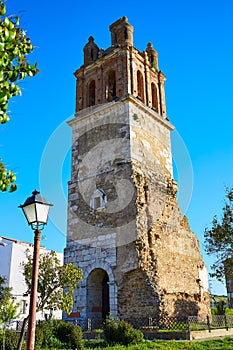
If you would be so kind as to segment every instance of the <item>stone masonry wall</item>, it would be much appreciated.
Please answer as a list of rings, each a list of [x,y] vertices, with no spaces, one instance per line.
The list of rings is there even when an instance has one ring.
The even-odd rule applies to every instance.
[[[137,246],[139,257],[139,264],[142,270],[146,272],[147,277],[151,284],[157,287],[156,291],[160,297],[160,304],[162,312],[172,316],[180,316],[185,314],[194,315],[208,315],[210,311],[209,308],[209,300],[208,287],[201,277],[201,273],[203,270],[207,273],[200,251],[199,241],[194,233],[190,229],[187,218],[181,214],[174,194],[170,194],[170,190],[164,182],[164,188],[158,186],[158,181],[156,181],[156,174],[152,174],[148,169],[144,169],[144,174],[140,171],[140,182],[138,175],[137,167],[135,165],[134,172],[136,177],[135,182],[138,187],[138,195],[137,202],[138,214],[137,229],[138,235]],[[147,192],[143,191],[146,182]]]
[[[84,279],[75,295],[77,301],[74,305],[73,312],[85,318],[89,315],[87,307],[88,303],[88,276],[96,269],[102,269],[107,272],[109,279],[110,305],[110,313],[114,316],[118,316],[117,288],[122,275],[126,271],[134,269],[138,266],[137,253],[135,249],[136,230],[136,209],[135,205],[136,193],[132,178],[132,167],[130,161],[130,143],[128,105],[121,102],[115,102],[88,109],[78,115],[70,123],[73,129],[72,174],[69,184],[69,197],[67,245],[65,251],[65,262],[73,262],[83,269]],[[106,207],[101,210],[95,210],[90,207],[91,197],[98,187],[106,193]],[[129,190],[129,196],[126,195]]]
[[[176,199],[177,185],[173,179],[170,138],[170,131],[174,128],[167,120],[132,96],[118,102],[114,102],[80,111],[69,124],[73,127],[72,176],[69,185],[68,234],[65,252],[65,262],[73,262],[83,269],[84,279],[75,295],[77,300],[73,310],[78,312],[82,318],[87,316],[88,294],[88,277],[93,270],[101,269],[107,272],[109,279],[110,301],[110,313],[114,316],[134,317],[147,316],[157,317],[161,312],[169,315],[192,314],[209,314],[208,286],[204,280],[205,268],[200,252],[198,239],[190,230],[187,219],[181,214]],[[106,196],[106,206],[100,210],[94,210],[90,206],[91,197],[96,188],[103,190]]]
[[[172,316],[179,316],[183,314],[193,314],[208,315],[210,311],[209,306],[208,282],[207,271],[200,253],[199,241],[196,236],[190,229],[187,218],[180,212],[176,198],[177,187],[176,183],[172,178],[172,170],[170,146],[170,129],[172,128],[169,124],[165,127],[163,123],[159,123],[156,117],[141,108],[133,104],[130,106],[131,128],[132,176],[137,192],[136,206],[137,210],[136,228],[137,232],[136,248],[139,261],[139,268],[127,274],[127,278],[123,278],[122,286],[119,290],[119,300],[125,300],[120,304],[120,314],[133,317],[136,308],[140,315],[143,311],[143,316],[157,316],[159,311]],[[143,281],[139,276],[144,276]],[[147,304],[153,306],[147,308]],[[144,302],[146,297],[147,303]]]
[[[91,35],[84,47],[84,63],[74,74],[76,78],[76,116],[68,123],[72,128],[72,171],[68,189],[68,219],[67,242],[64,259],[82,267],[84,278],[75,294],[75,301],[72,314],[78,317],[105,317],[109,309],[112,316],[130,317],[159,317],[160,313],[174,316],[194,314],[206,315],[210,314],[207,271],[202,258],[198,239],[190,229],[187,218],[180,212],[176,197],[178,189],[177,184],[173,177],[170,133],[173,129],[167,118],[164,85],[166,78],[158,66],[158,54],[150,42],[142,53],[133,46],[133,29],[125,16],[110,25],[111,45],[106,50],[100,49]]]

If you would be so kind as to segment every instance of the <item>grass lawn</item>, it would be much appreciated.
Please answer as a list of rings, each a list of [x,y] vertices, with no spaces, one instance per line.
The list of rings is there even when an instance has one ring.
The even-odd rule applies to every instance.
[[[113,347],[105,347],[104,342],[96,342],[98,341],[90,342],[85,342],[85,349],[90,349],[123,350],[125,349],[130,350],[148,350],[152,349],[163,350],[216,350],[220,349],[225,350],[233,350],[233,338],[227,337],[225,338],[206,341],[197,342],[181,341],[146,341],[143,343],[136,345],[132,345],[127,347],[118,345]]]

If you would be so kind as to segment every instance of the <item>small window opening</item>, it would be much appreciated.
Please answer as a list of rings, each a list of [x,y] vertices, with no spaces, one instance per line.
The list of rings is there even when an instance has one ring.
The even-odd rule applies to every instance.
[[[96,189],[92,196],[91,195],[90,205],[91,209],[96,210],[100,210],[105,208],[107,201],[107,197],[105,193],[102,189]]]
[[[27,308],[27,301],[25,300],[21,300],[20,305],[20,310],[22,314],[26,314]]]
[[[93,51],[93,47],[92,49],[91,47],[90,54],[91,61],[93,61],[94,57]]]
[[[106,98],[108,102],[115,100],[117,98],[116,93],[116,75],[114,70],[110,70],[107,75],[107,85],[106,94]]]
[[[101,198],[100,197],[96,197],[95,199],[94,197],[94,208],[96,209],[100,207],[101,207]]]
[[[153,82],[151,85],[152,102],[152,108],[156,110],[158,113],[158,101],[157,88],[155,84]]]
[[[143,76],[142,74],[138,69],[137,74],[137,90],[139,99],[144,103],[144,87]]]
[[[88,94],[88,106],[92,106],[95,105],[95,80],[92,80],[89,85]]]
[[[124,28],[124,37],[126,41],[128,38],[128,32],[127,28]]]

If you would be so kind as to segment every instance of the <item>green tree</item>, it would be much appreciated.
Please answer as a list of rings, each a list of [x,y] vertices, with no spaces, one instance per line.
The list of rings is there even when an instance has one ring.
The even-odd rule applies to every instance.
[[[6,16],[6,6],[4,1],[0,0],[0,124],[3,124],[9,121],[8,106],[10,99],[15,96],[22,94],[21,90],[17,83],[25,78],[34,76],[38,71],[36,64],[30,64],[27,57],[33,50],[34,48],[31,42],[30,38],[28,38],[25,31],[19,26],[20,21],[18,16]],[[5,192],[9,189],[12,193],[17,188],[15,183],[16,177],[14,173],[6,168],[1,159],[0,160],[0,191]]]
[[[5,325],[10,321],[18,317],[18,311],[17,313],[18,306],[19,305],[15,303],[13,299],[12,292],[12,288],[6,285],[7,281],[6,278],[0,275],[0,324],[1,322],[4,326]]]
[[[37,311],[51,310],[51,311],[60,309],[69,314],[73,305],[73,295],[75,288],[78,288],[78,284],[82,277],[82,271],[76,266],[70,263],[65,265],[61,265],[60,261],[54,251],[49,251],[40,255],[39,265],[38,288],[37,307]],[[27,292],[29,294],[31,289],[32,265],[33,257],[27,249],[26,253],[27,261],[23,263],[23,272],[28,289]]]
[[[12,288],[6,286],[6,278],[0,276],[0,324],[3,326],[0,329],[4,334],[3,337],[3,350],[5,347],[5,333],[7,325],[9,322],[15,319],[19,316],[19,309],[18,311],[19,304],[15,303],[11,292]]]
[[[37,301],[37,312],[41,311],[50,310],[50,316],[52,316],[52,312],[59,309],[69,314],[72,308],[74,300],[73,295],[75,288],[78,288],[78,284],[82,277],[82,270],[70,263],[62,266],[59,259],[54,251],[49,251],[40,255],[39,262],[38,284],[37,288],[38,292]],[[23,269],[23,273],[27,287],[27,291],[26,294],[30,294],[32,277],[33,257],[27,249],[26,254],[27,261],[22,264]],[[24,320],[17,349],[17,350],[21,349],[28,316]]]
[[[216,277],[219,281],[223,281],[226,275],[230,277],[231,275],[233,278],[233,188],[227,188],[226,191],[224,207],[222,209],[222,215],[220,219],[215,215],[212,221],[212,228],[206,228],[204,233],[205,241],[205,248],[208,255],[213,255],[215,258],[215,262],[211,267],[213,272],[211,273],[211,277]]]

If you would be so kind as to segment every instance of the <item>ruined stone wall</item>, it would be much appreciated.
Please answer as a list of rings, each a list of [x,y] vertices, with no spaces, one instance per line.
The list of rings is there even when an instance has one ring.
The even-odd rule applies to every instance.
[[[164,85],[166,79],[158,66],[158,54],[150,42],[142,53],[133,46],[133,29],[125,16],[110,25],[111,37],[111,46],[105,50],[99,48],[91,35],[84,47],[84,65],[74,72],[76,79],[76,116],[68,123],[72,128],[72,170],[68,190],[68,218],[67,245],[65,251],[65,262],[72,262],[82,267],[84,278],[79,289],[75,293],[75,301],[73,312],[82,317],[92,316],[101,317],[101,309],[104,303],[101,299],[101,278],[105,280],[105,287],[109,286],[110,313],[114,316],[133,317],[158,317],[161,313],[169,315],[194,314],[209,315],[208,276],[201,256],[198,239],[190,229],[187,220],[180,211],[176,199],[178,187],[173,177],[170,133],[173,129],[167,118]],[[105,311],[109,308],[106,302]]]
[[[160,311],[171,316],[193,315],[197,314],[202,315],[209,315],[209,303],[208,286],[202,275],[203,270],[208,275],[200,252],[199,241],[194,233],[190,230],[187,218],[180,212],[175,196],[171,195],[165,182],[163,188],[156,178],[156,174],[145,168],[143,173],[136,165],[134,169],[135,179],[138,189],[137,207],[138,209],[137,231],[138,235],[137,246],[139,258],[139,264],[142,270],[146,273],[148,280],[156,289],[157,294],[160,296]],[[145,183],[146,187],[147,192],[145,192]],[[153,296],[151,301],[153,304]]]
[[[204,281],[205,267],[200,252],[198,239],[190,230],[187,219],[180,212],[176,199],[177,185],[173,179],[170,138],[170,132],[173,127],[168,121],[133,97],[121,101],[94,107],[81,112],[69,124],[73,127],[72,176],[69,185],[68,235],[64,262],[72,262],[80,266],[84,272],[84,279],[80,290],[76,292],[78,302],[76,306],[82,317],[87,317],[87,282],[89,274],[95,269],[103,269],[109,275],[110,295],[110,311],[112,315],[128,317],[150,316],[156,317],[161,313],[170,315],[193,314],[209,314],[208,287]],[[96,188],[101,188],[107,195],[106,207],[101,210],[93,210],[90,206],[91,197]]]
[[[157,317],[160,315],[161,303],[161,297],[158,292],[158,288],[156,282],[156,278],[152,281],[151,277],[150,280],[146,271],[140,268],[136,268],[127,272],[123,274],[123,277],[119,284],[118,289],[118,304],[120,317],[126,318]]]
[[[137,195],[136,203],[137,211],[136,227],[137,233],[137,238],[135,247],[138,253],[139,269],[129,272],[127,276],[119,289],[120,299],[126,301],[120,305],[120,314],[132,317],[136,307],[139,314],[143,311],[143,316],[156,316],[160,312],[173,316],[201,314],[206,315],[210,313],[209,305],[208,282],[207,272],[200,251],[199,241],[196,236],[190,229],[187,218],[180,212],[176,198],[177,186],[172,177],[172,170],[170,146],[170,132],[172,126],[158,121],[158,115],[149,113],[139,105],[130,104],[131,132],[132,177],[136,187]],[[143,308],[143,294],[152,308]],[[141,275],[145,276],[142,284]],[[130,305],[137,305],[133,309]]]
[[[123,214],[121,210],[126,204],[119,201],[122,201],[121,191],[125,191],[124,180],[133,184],[131,177],[132,171],[130,163],[130,147],[128,106],[121,102],[117,103],[112,103],[102,105],[94,109],[86,110],[84,115],[80,114],[69,123],[73,126],[72,147],[72,170],[71,179],[69,185],[68,235],[67,240],[67,245],[81,238],[96,236],[98,232],[112,227],[116,230],[125,223],[125,218],[129,223],[135,218],[136,212],[133,197],[130,201]],[[95,211],[90,208],[90,202],[91,196],[96,188],[102,188],[105,192],[107,197],[107,201],[105,210]]]
[[[118,315],[117,289],[124,272],[134,269],[138,266],[137,252],[133,243],[136,239],[136,209],[135,205],[136,195],[135,188],[132,178],[132,168],[130,158],[130,135],[128,103],[114,102],[94,108],[87,109],[79,114],[69,124],[73,127],[72,148],[72,175],[69,184],[69,193],[68,226],[67,245],[65,251],[65,262],[71,262],[78,265],[83,271],[84,277],[81,287],[75,294],[77,301],[72,312],[79,312],[81,317],[86,317],[90,314],[87,309],[88,301],[88,276],[95,269],[103,269],[109,275],[110,301],[110,313],[114,316]],[[92,195],[98,187],[106,193],[106,206],[100,210],[94,210],[90,204]],[[99,310],[96,316],[100,314]]]

